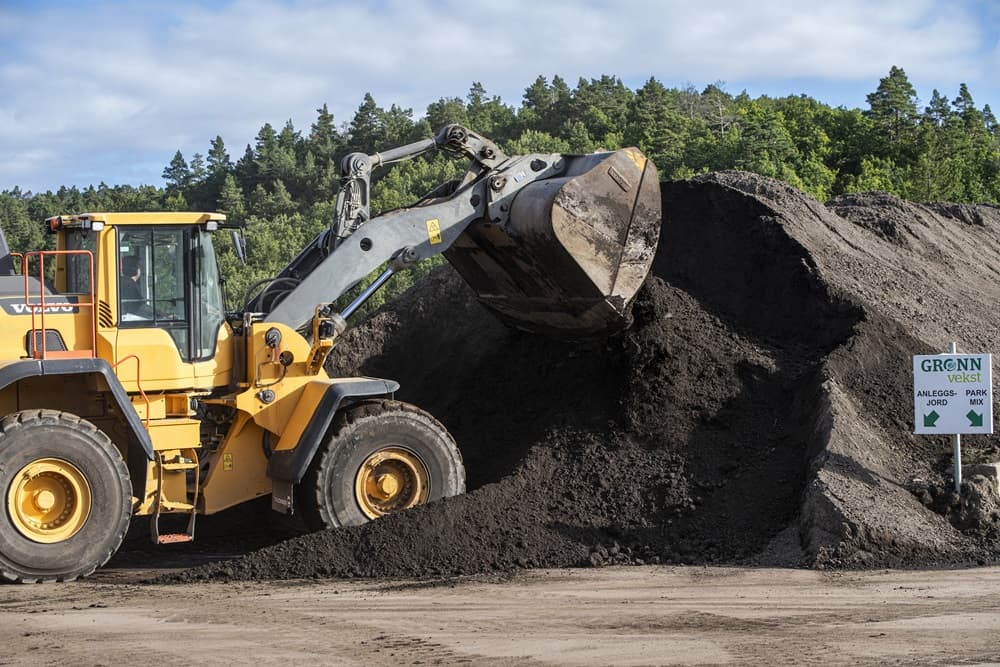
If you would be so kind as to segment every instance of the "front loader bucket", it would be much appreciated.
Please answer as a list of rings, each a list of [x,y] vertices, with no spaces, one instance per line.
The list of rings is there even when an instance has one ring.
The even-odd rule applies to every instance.
[[[475,291],[481,302],[503,320],[522,329],[565,338],[587,338],[604,336],[622,329],[628,322],[628,308],[652,265],[658,239],[661,219],[660,191],[656,167],[634,147],[611,152],[562,157],[568,165],[560,177],[534,182],[518,192],[512,203],[509,221],[502,226],[483,222],[471,225],[444,255]]]

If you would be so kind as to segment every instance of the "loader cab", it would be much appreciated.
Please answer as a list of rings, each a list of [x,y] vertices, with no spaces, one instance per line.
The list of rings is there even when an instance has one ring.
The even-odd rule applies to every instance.
[[[93,295],[96,302],[90,310],[76,307],[96,331],[96,354],[111,363],[127,391],[163,392],[212,389],[227,384],[232,367],[231,330],[224,320],[223,298],[212,234],[226,222],[221,214],[152,212],[148,213],[96,213],[48,219],[49,231],[58,235],[55,268],[45,286],[46,293]]]
[[[225,223],[224,215],[196,213],[130,213],[103,215],[107,225],[101,244],[106,259],[99,261],[108,283],[116,286],[108,293],[109,309],[116,323],[105,332],[113,342],[115,361],[124,367],[117,373],[127,389],[134,390],[133,383],[136,375],[145,391],[166,391],[191,389],[211,389],[228,383],[232,356],[230,346],[224,343],[232,334],[224,320],[224,303],[212,235]],[[142,367],[123,362],[134,356]]]
[[[199,226],[151,226],[121,226],[117,230],[118,290],[118,311],[120,315],[120,329],[161,329],[169,335],[181,360],[185,362],[203,361],[214,357],[218,332],[223,323],[223,303],[219,273],[212,242],[211,232]]]

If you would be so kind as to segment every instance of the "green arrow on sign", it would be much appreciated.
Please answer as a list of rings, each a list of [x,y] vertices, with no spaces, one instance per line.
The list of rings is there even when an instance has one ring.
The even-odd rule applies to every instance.
[[[966,416],[970,422],[970,426],[975,427],[983,427],[983,415],[970,410]]]
[[[924,422],[924,427],[936,427],[936,422],[940,415],[935,411],[932,410],[932,412],[924,416],[923,420]]]

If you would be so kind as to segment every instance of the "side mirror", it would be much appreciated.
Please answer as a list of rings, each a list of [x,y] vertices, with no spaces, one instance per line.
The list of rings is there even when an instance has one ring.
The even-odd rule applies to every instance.
[[[236,255],[240,262],[245,265],[247,262],[247,258],[246,241],[241,229],[231,229],[230,232],[233,248]]]

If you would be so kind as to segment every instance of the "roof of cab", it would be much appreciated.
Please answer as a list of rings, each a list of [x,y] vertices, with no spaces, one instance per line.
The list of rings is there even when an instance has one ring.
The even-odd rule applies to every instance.
[[[96,213],[56,216],[47,220],[52,227],[51,221],[56,221],[59,225],[68,227],[81,226],[91,222],[102,222],[108,225],[120,226],[135,225],[184,225],[203,224],[210,221],[225,222],[226,218],[224,214],[211,212],[130,212]]]

